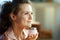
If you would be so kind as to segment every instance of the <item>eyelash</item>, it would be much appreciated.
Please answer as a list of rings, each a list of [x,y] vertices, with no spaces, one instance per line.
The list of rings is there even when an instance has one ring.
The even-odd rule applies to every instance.
[[[30,13],[25,13],[25,15],[26,15]],[[31,14],[33,14],[32,12]]]
[[[25,13],[25,15],[27,14],[29,13]]]

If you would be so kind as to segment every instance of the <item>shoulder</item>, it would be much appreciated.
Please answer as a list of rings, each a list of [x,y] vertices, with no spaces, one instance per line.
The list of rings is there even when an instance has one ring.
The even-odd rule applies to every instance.
[[[7,40],[7,36],[6,38],[5,34],[1,35],[0,36],[0,40]]]
[[[0,35],[0,40],[3,40],[3,35]]]

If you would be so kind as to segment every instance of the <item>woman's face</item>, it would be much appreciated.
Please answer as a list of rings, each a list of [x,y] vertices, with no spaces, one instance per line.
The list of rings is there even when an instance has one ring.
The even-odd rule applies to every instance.
[[[31,26],[32,18],[32,8],[30,4],[21,4],[19,7],[20,10],[19,11],[16,17],[16,18],[15,22],[19,25],[21,25],[25,27],[30,27]]]

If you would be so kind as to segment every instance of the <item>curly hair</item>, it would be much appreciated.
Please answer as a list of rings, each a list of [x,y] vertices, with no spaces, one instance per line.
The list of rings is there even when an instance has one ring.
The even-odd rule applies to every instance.
[[[0,34],[2,34],[6,31],[7,31],[10,26],[11,28],[12,22],[11,24],[12,21],[10,17],[10,13],[13,12],[13,14],[17,15],[17,13],[19,10],[19,5],[25,3],[30,4],[29,0],[13,0],[11,3],[10,1],[5,3],[5,4],[2,5],[2,10],[0,16]]]

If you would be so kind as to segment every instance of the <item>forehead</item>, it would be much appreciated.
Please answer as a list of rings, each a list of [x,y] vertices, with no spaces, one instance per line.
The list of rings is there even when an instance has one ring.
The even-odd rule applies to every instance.
[[[23,11],[28,11],[32,12],[32,6],[29,4],[21,4],[19,7],[20,10]]]

